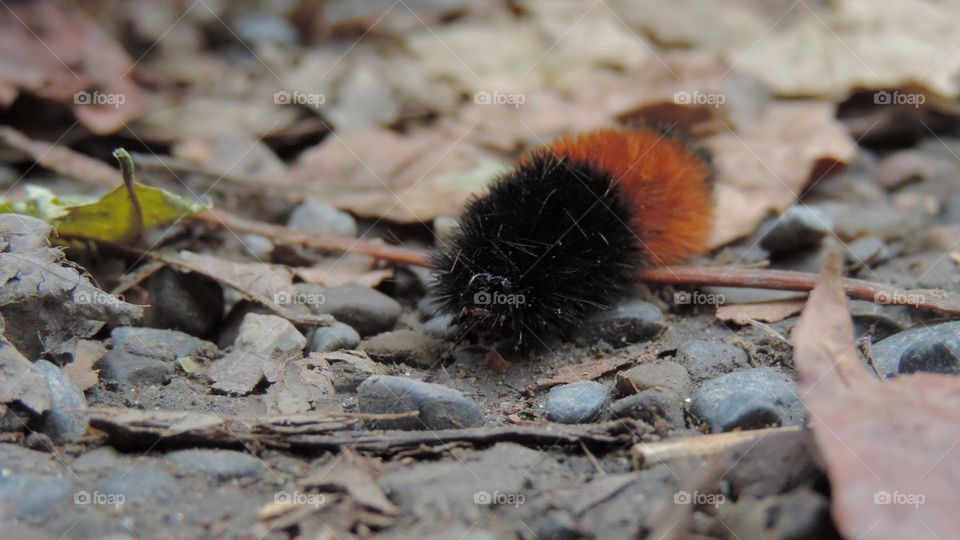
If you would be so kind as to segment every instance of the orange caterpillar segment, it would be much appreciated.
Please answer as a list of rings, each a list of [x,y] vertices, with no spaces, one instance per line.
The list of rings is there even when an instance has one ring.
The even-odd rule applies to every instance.
[[[712,213],[712,169],[708,161],[676,139],[654,130],[621,130],[607,129],[558,139],[549,145],[549,149],[556,154],[587,163],[612,175],[625,199],[633,206],[633,217],[630,224],[638,239],[638,245],[651,265],[666,265],[680,263],[692,255],[706,252],[711,231]]]

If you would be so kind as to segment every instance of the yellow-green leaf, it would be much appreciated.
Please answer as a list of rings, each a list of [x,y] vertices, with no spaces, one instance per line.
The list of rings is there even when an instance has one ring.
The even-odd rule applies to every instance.
[[[11,202],[0,200],[0,213],[21,213],[44,219],[54,226],[58,235],[126,243],[134,242],[145,229],[163,225],[189,215],[208,209],[208,205],[169,192],[162,189],[135,182],[133,175],[133,161],[125,150],[118,148],[114,153],[120,162],[123,181],[119,186],[98,199],[77,195],[58,196],[46,188],[28,185],[25,190],[26,196],[23,200]]]
[[[140,233],[130,226],[132,208],[125,186],[119,186],[93,203],[69,207],[65,216],[52,221],[59,235],[72,235],[117,242],[132,241]],[[133,189],[142,210],[144,229],[158,226],[207,209],[206,205],[187,198],[176,195],[159,188],[136,183]]]

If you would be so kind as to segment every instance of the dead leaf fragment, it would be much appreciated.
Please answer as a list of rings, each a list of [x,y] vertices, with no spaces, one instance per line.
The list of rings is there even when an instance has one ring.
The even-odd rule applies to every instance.
[[[288,321],[277,316],[248,313],[244,318],[232,351],[212,364],[207,373],[213,383],[212,388],[232,394],[243,395],[250,393],[263,379],[273,382],[280,380],[289,361],[295,356],[300,355],[306,344],[306,338]]]
[[[769,212],[780,212],[796,202],[810,181],[820,179],[826,172],[852,160],[856,153],[856,145],[835,117],[835,106],[828,103],[808,101],[772,103],[758,123],[737,133],[727,130],[706,140],[713,154],[717,172],[715,225],[710,245],[716,247],[752,233]]]
[[[207,276],[224,286],[237,290],[249,299],[269,308],[279,315],[298,324],[319,325],[329,324],[333,319],[328,315],[312,315],[307,308],[298,310],[285,304],[295,297],[292,286],[293,274],[287,267],[260,263],[242,263],[224,260],[213,256],[183,251],[179,255],[163,254],[154,255],[156,258],[183,271],[193,271]]]
[[[304,152],[279,182],[300,186],[304,193],[314,195],[333,205],[365,217],[381,217],[400,222],[428,222],[439,215],[447,215],[459,209],[477,187],[457,180],[456,174],[473,168],[484,159],[484,153],[476,146],[462,140],[471,131],[471,126],[466,126],[454,136],[438,132],[418,131],[401,135],[389,130],[367,130],[329,136],[320,145]]]
[[[301,485],[307,488],[331,489],[348,493],[353,499],[364,506],[388,515],[399,515],[399,509],[389,501],[374,479],[374,475],[379,475],[377,461],[371,458],[366,458],[345,448],[340,459],[336,459],[329,467],[312,475],[301,481]]]
[[[800,312],[806,304],[806,300],[781,300],[783,301],[760,302],[740,304],[730,304],[718,306],[716,316],[718,320],[729,322],[739,325],[746,325],[752,321],[756,321],[769,323],[781,321]]]
[[[537,380],[537,387],[554,386],[560,384],[566,384],[583,380],[593,380],[605,374],[616,370],[625,365],[637,362],[637,357],[630,355],[623,355],[594,359],[582,363],[559,368],[552,376]],[[643,361],[653,360],[644,355]]]
[[[142,316],[143,308],[122,301],[93,285],[88,278],[66,262],[61,251],[50,247],[48,240],[50,226],[42,220],[17,214],[0,214],[0,312],[5,322],[5,335],[27,358],[38,358],[43,351],[52,349],[75,337],[83,338],[92,336],[108,322],[118,325],[132,324]]]
[[[269,387],[264,398],[268,413],[283,415],[298,414],[321,409],[327,412],[340,412],[342,408],[337,400],[337,395],[333,384],[331,367],[322,357],[311,355],[310,357],[292,360],[285,365],[279,379]]]
[[[145,95],[132,79],[133,62],[123,49],[74,3],[49,0],[36,0],[29,2],[12,2],[4,8],[5,14],[0,19],[0,105],[7,108],[23,90],[72,106],[78,119],[93,132],[101,134],[112,133],[144,111],[146,103]]]
[[[960,518],[953,502],[960,475],[954,454],[960,435],[960,381],[956,376],[924,373],[903,375],[885,382],[877,378],[859,357],[853,335],[853,327],[841,281],[839,257],[832,253],[824,262],[820,283],[811,294],[792,338],[803,400],[811,416],[810,424],[825,461],[831,487],[834,520],[846,538],[908,539],[923,527],[940,538],[948,538],[960,529]]]
[[[40,415],[50,408],[51,404],[48,385],[43,375],[39,372],[33,369],[33,365],[8,341],[0,335],[0,403],[9,404],[17,401],[35,414]]]
[[[78,340],[72,355],[73,359],[70,363],[66,364],[62,369],[78,386],[82,390],[86,390],[91,388],[99,382],[99,370],[93,368],[96,362],[102,358],[106,351],[106,348],[102,342],[89,340]]]

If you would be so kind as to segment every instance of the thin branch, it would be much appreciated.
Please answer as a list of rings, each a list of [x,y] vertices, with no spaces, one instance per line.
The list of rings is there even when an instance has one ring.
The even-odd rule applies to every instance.
[[[394,246],[378,242],[360,240],[326,233],[306,232],[282,226],[247,219],[219,210],[209,210],[186,218],[193,221],[224,227],[234,231],[263,236],[282,244],[296,244],[311,248],[343,252],[362,253],[378,259],[417,266],[430,267],[425,251]]]
[[[280,243],[297,244],[316,249],[362,253],[381,260],[430,268],[429,259],[425,251],[354,239],[331,234],[308,233],[285,227],[246,219],[223,211],[209,210],[187,218],[205,224],[226,227],[235,231],[261,235]],[[702,267],[679,266],[643,269],[638,272],[638,279],[648,283],[694,286],[721,286],[810,292],[816,285],[818,276],[813,273],[733,267]],[[949,315],[960,315],[960,295],[948,291],[927,289],[903,290],[893,286],[844,277],[843,285],[848,297],[891,305],[907,305]]]
[[[731,267],[683,267],[647,268],[639,272],[639,279],[651,283],[697,286],[726,286],[740,288],[757,288],[809,292],[816,286],[818,278],[817,274],[802,272]],[[904,290],[890,285],[874,283],[857,279],[843,278],[843,287],[848,297],[890,305],[907,305],[949,315],[960,315],[960,295],[943,290],[927,289]]]

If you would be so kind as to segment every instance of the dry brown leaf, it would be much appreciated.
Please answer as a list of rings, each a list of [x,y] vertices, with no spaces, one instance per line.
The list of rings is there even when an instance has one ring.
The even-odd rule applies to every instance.
[[[878,163],[872,177],[883,189],[892,190],[911,180],[926,179],[956,172],[956,162],[943,156],[934,155],[927,151],[915,149],[907,149],[896,152],[885,157]]]
[[[312,283],[328,287],[336,287],[351,283],[355,283],[370,287],[375,287],[385,280],[393,277],[395,271],[391,268],[372,269],[373,259],[365,255],[353,254],[345,254],[337,257],[324,259],[310,267],[295,267],[291,268],[296,275],[305,282]]]
[[[127,303],[99,289],[77,267],[65,260],[62,250],[51,247],[48,239],[52,230],[49,224],[39,219],[19,214],[1,214],[0,219],[0,315],[4,320],[4,335],[28,358],[38,359],[43,352],[55,349],[73,338],[93,337],[108,322],[114,325],[133,324],[141,318],[143,311],[142,307]]]
[[[817,179],[837,164],[850,162],[856,154],[856,145],[834,116],[834,104],[810,101],[772,103],[760,121],[736,134],[728,130],[705,141],[713,152],[717,171],[715,224],[710,246],[717,247],[752,233],[769,212],[779,212],[795,203],[811,179]]]
[[[272,383],[281,379],[284,375],[288,362],[294,358],[300,356],[307,340],[290,322],[274,316],[248,313],[244,318],[232,351],[209,366],[207,374],[213,382],[212,388],[228,393],[242,395],[250,393],[264,379]]]
[[[296,310],[283,304],[286,299],[296,298],[292,284],[293,274],[287,267],[258,263],[241,263],[220,259],[213,256],[182,251],[178,255],[164,254],[156,254],[156,258],[182,271],[196,272],[207,276],[224,286],[235,289],[249,299],[267,307],[279,315],[298,324],[323,325],[328,324],[333,320],[329,315],[311,315],[308,309]]]
[[[876,2],[869,0],[840,0],[832,3],[830,9],[819,9],[805,2],[794,2],[784,14],[792,16],[769,27],[761,40],[728,50],[727,58],[739,71],[752,74],[766,83],[781,95],[798,96],[818,95],[832,97],[845,95],[853,88],[895,88],[904,84],[917,82],[947,97],[956,97],[960,90],[955,81],[960,64],[960,48],[956,47],[956,21],[960,14],[960,5],[953,3],[933,3],[920,0],[902,0],[887,2]]]
[[[219,137],[234,137],[242,135],[258,139],[275,131],[285,129],[295,123],[299,114],[295,107],[281,107],[273,103],[273,99],[247,100],[231,100],[218,97],[196,97],[179,105],[162,108],[143,116],[132,126],[143,139],[173,142],[194,139],[214,140]]]
[[[333,375],[330,365],[321,357],[311,355],[310,357],[291,361],[286,364],[279,379],[268,388],[264,398],[268,414],[286,415],[304,413],[320,409],[326,412],[341,412],[342,408],[337,401],[332,379]]]
[[[303,153],[280,182],[297,185],[307,194],[311,194],[333,205],[364,217],[385,218],[400,222],[427,222],[438,216],[457,212],[477,186],[469,177],[458,177],[458,173],[469,171],[488,159],[478,147],[461,140],[470,131],[469,125],[455,138],[439,132],[419,131],[401,134],[386,130],[369,130],[329,136],[318,146]]]
[[[903,539],[915,536],[918,530],[927,530],[935,537],[950,538],[960,529],[960,517],[954,505],[956,487],[960,482],[960,470],[954,453],[960,436],[960,380],[956,376],[925,373],[902,375],[885,383],[877,378],[858,355],[846,299],[842,285],[839,256],[832,254],[825,259],[819,284],[812,293],[792,337],[803,400],[811,416],[810,424],[825,461],[831,485],[834,518],[843,535],[849,538]]]
[[[0,336],[0,402],[5,404],[17,401],[37,415],[44,413],[51,405],[49,389],[44,376],[38,371],[33,369],[33,364],[26,359],[6,338]]]
[[[379,462],[371,458],[364,457],[344,447],[340,459],[336,459],[329,467],[312,475],[301,481],[301,485],[305,488],[324,488],[347,492],[350,496],[360,504],[388,515],[399,515],[399,509],[389,501],[375,481],[374,476],[379,475]]]
[[[638,360],[635,356],[623,355],[594,359],[574,365],[560,367],[552,376],[537,381],[537,387],[553,386],[559,384],[566,384],[583,380],[592,380],[617,369],[625,365],[634,363]],[[652,361],[653,358],[645,354],[640,361]]]
[[[63,372],[67,374],[81,390],[86,390],[91,388],[99,382],[99,370],[93,369],[94,364],[103,357],[106,351],[106,347],[101,342],[89,340],[78,340],[72,355],[74,359],[62,368]]]
[[[719,320],[745,326],[751,321],[768,322],[766,323],[778,322],[800,312],[804,306],[807,300],[785,300],[779,301],[721,305],[716,309],[716,316]]]
[[[97,186],[114,189],[121,182],[117,169],[100,161],[74,151],[67,147],[36,140],[31,140],[22,133],[9,127],[3,126],[0,130],[0,141],[9,146],[28,155],[32,159],[42,166],[68,177],[73,178]]]
[[[132,78],[133,61],[122,48],[73,3],[48,0],[36,0],[29,2],[13,2],[4,7],[4,16],[0,18],[0,105],[8,107],[23,90],[69,105],[79,120],[94,133],[102,134],[115,132],[127,122],[141,114],[145,107],[145,97]]]

